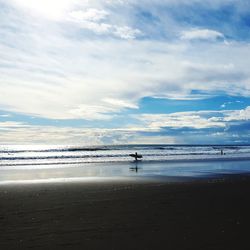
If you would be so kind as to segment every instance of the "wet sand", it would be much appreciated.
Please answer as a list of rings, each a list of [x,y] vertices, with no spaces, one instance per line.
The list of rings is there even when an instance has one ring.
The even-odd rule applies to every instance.
[[[250,177],[241,175],[200,180],[173,182],[169,183],[161,179],[157,180],[132,181],[128,180],[118,181],[71,183],[57,183],[5,185],[0,185],[0,249],[115,249],[203,249],[249,249],[250,195]]]

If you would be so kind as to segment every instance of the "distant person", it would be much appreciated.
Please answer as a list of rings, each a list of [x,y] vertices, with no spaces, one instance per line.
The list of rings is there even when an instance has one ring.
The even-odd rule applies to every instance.
[[[137,162],[138,159],[138,155],[136,151],[135,153],[135,159]]]
[[[137,162],[139,158],[140,160],[142,157],[142,155],[139,155],[136,151],[135,154],[130,154],[128,155],[134,158],[135,158],[136,163]]]
[[[222,149],[221,150],[221,155],[224,155],[224,153]]]

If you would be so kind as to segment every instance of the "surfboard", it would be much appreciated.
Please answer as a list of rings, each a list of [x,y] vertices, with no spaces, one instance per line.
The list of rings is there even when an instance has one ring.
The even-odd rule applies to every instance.
[[[129,154],[129,156],[136,158],[136,157],[140,159],[141,158],[143,158],[142,155],[136,154],[138,155],[134,154]]]

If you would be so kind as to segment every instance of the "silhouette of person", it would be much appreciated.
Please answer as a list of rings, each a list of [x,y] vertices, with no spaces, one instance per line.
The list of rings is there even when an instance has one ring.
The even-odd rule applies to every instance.
[[[136,151],[135,154],[135,161],[138,161],[138,155]]]

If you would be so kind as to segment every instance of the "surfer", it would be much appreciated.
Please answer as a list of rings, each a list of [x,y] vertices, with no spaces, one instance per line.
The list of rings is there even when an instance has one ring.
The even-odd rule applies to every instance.
[[[135,159],[137,162],[138,158],[138,155],[136,151],[135,155]]]
[[[130,154],[128,155],[135,158],[135,161],[139,161],[137,160],[142,158],[142,155],[139,155],[136,151],[135,154]]]

